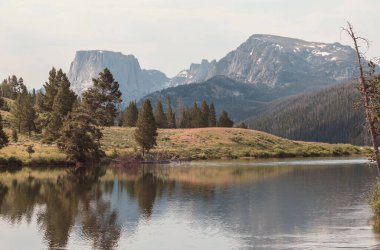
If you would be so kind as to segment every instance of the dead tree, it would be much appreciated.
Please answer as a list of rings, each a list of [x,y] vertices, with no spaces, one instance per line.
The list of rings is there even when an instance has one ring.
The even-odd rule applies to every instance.
[[[373,110],[374,108],[372,104],[375,101],[371,100],[371,95],[369,91],[369,88],[363,67],[363,61],[365,61],[364,57],[361,51],[360,52],[360,47],[359,42],[364,42],[369,47],[369,43],[367,39],[357,36],[354,31],[351,23],[347,21],[347,27],[341,29],[347,33],[352,40],[356,52],[356,56],[358,67],[359,74],[358,81],[359,85],[359,89],[361,93],[361,99],[363,103],[365,112],[367,126],[368,126],[370,134],[374,152],[374,160],[376,161],[379,175],[380,175],[380,160],[378,140],[377,141],[378,136],[378,132],[376,128],[377,126],[376,121],[377,123],[376,111]]]

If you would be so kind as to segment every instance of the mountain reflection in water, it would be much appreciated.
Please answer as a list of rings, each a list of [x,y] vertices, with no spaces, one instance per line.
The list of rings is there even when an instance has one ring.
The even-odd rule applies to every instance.
[[[371,226],[371,212],[368,206],[370,192],[376,176],[376,169],[365,164],[359,163],[305,165],[255,166],[242,162],[206,163],[208,162],[179,165],[143,166],[131,169],[91,168],[79,171],[57,169],[43,170],[23,170],[11,173],[7,172],[0,173],[0,241],[3,249],[39,249],[43,248],[92,249],[157,249],[201,248],[205,249],[258,248],[298,248],[371,247],[378,246],[380,241]]]

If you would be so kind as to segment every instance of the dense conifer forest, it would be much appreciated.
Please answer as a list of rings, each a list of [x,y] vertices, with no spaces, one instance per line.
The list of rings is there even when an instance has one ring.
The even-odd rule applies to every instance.
[[[368,137],[366,133],[364,114],[363,110],[354,107],[359,98],[359,92],[354,83],[347,82],[317,92],[307,93],[289,97],[275,101],[269,105],[258,115],[246,120],[250,128],[267,132],[290,139],[334,143],[349,143],[357,145],[368,144]]]

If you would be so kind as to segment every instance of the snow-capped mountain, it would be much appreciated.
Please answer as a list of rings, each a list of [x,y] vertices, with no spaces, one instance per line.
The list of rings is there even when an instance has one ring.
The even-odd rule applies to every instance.
[[[323,85],[337,82],[343,79],[352,78],[356,69],[354,51],[351,47],[336,43],[331,44],[314,42],[309,42],[298,39],[269,35],[252,35],[247,41],[218,61],[210,61],[204,60],[199,64],[191,64],[190,68],[182,71],[175,77],[171,81],[171,86],[176,86],[196,82],[203,82],[217,75],[223,75],[240,82],[255,85],[263,85],[271,87],[301,87],[302,89],[306,87],[315,87],[313,85]]]
[[[147,70],[141,69],[139,62],[133,55],[124,55],[120,52],[116,52],[96,50],[90,51],[77,51],[75,57],[71,64],[68,76],[72,86],[72,88],[79,96],[87,89],[92,86],[92,79],[97,77],[99,73],[105,68],[109,68],[115,79],[119,83],[122,94],[123,103],[125,104],[132,100],[137,100],[149,93],[162,89],[168,86],[170,79],[168,79],[164,73],[156,70]]]
[[[329,44],[327,43],[309,42],[298,39],[269,35],[252,35],[247,41],[218,61],[202,60],[201,64],[191,64],[190,68],[182,71],[172,79],[167,78],[165,74],[156,70],[142,70],[138,61],[133,55],[125,55],[116,52],[95,50],[91,51],[78,51],[72,64],[68,75],[74,90],[79,95],[92,85],[92,78],[97,77],[98,73],[105,68],[109,68],[120,85],[123,96],[123,102],[127,103],[131,100],[138,100],[148,94],[165,88],[198,82],[203,82],[216,76],[225,76],[236,81],[254,86],[264,86],[280,90],[290,94],[298,93],[308,89],[315,89],[330,85],[355,76],[356,68],[355,52],[351,47],[336,43]]]

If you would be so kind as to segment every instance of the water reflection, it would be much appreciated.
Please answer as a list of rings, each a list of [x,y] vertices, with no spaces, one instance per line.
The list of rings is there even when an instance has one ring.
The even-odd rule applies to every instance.
[[[91,249],[160,248],[164,249],[191,248],[214,248],[223,249],[255,247],[262,248],[310,248],[346,246],[357,247],[378,245],[377,236],[372,233],[370,223],[371,214],[367,202],[377,169],[362,164],[350,165],[288,166],[251,166],[246,163],[233,163],[218,167],[213,164],[202,163],[202,166],[148,166],[130,169],[109,169],[103,168],[81,169],[76,171],[54,170],[36,170],[32,171],[22,170],[17,172],[0,174],[0,228],[3,233],[0,239],[5,249],[27,248],[31,249],[48,248]],[[16,227],[21,234],[37,235],[42,241],[24,242],[12,242],[7,236],[13,234],[12,227]]]

